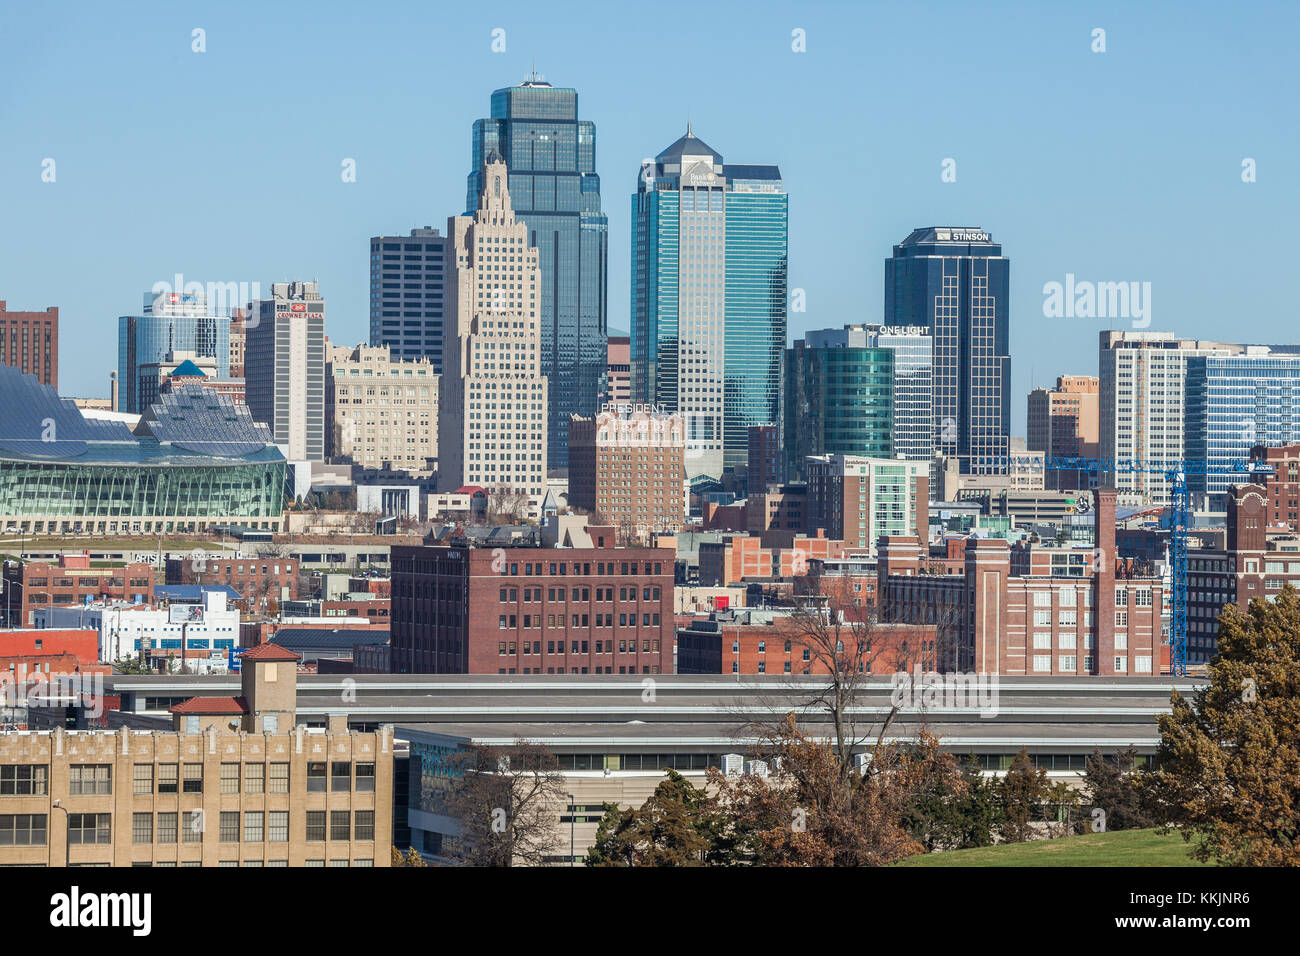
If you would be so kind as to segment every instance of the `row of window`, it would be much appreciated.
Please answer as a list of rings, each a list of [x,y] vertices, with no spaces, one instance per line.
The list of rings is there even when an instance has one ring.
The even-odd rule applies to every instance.
[[[615,653],[614,640],[600,641],[595,641],[595,654]],[[541,641],[529,642],[525,641],[521,652],[525,655],[542,655]],[[658,653],[660,649],[660,641],[647,639],[641,642],[641,653]],[[637,653],[637,642],[633,640],[623,640],[618,642],[618,653]],[[513,655],[517,653],[517,642],[499,642],[499,656]],[[571,654],[589,654],[589,641],[571,641]],[[547,641],[547,654],[565,654],[564,641]]]
[[[567,589],[563,587],[547,589],[547,602],[563,602],[570,600],[577,602],[585,602],[591,600],[591,589],[586,587],[574,587],[570,597],[566,598]],[[517,603],[519,589],[502,587],[499,592],[499,603]],[[523,588],[523,602],[528,603],[542,601],[542,588]],[[645,586],[642,590],[642,601],[661,600],[661,588],[657,586]],[[596,587],[596,602],[614,602],[614,588]],[[635,601],[637,597],[637,586],[619,588],[618,601]]]
[[[286,794],[290,792],[290,765],[286,762],[275,762],[268,764],[260,762],[225,762],[220,767],[220,794]],[[203,765],[199,763],[136,763],[133,769],[133,795],[172,794],[203,794]],[[359,762],[354,765],[347,761],[308,763],[306,792],[375,792],[375,763]],[[47,795],[49,791],[49,769],[47,765],[0,765],[0,796],[18,796]],[[112,764],[83,764],[69,766],[69,796],[112,795]]]
[[[562,628],[566,627],[564,614],[547,614],[544,626],[541,614],[524,614],[522,618],[522,627],[526,629],[541,628]],[[571,614],[569,627],[586,629],[590,626],[590,614]],[[519,625],[519,615],[499,615],[499,629],[516,629]],[[599,613],[595,615],[595,627],[614,627],[614,615]],[[620,613],[618,623],[619,627],[637,627],[636,613]],[[642,613],[642,627],[660,626],[660,613]]]

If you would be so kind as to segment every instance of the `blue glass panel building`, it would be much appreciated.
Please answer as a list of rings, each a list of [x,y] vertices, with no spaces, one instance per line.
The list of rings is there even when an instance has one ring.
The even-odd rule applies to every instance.
[[[485,158],[496,149],[509,170],[508,186],[516,216],[528,226],[528,244],[537,248],[541,278],[541,373],[550,380],[548,422],[548,470],[568,470],[568,427],[571,415],[592,416],[596,411],[606,371],[608,222],[601,206],[600,182],[595,170],[595,124],[578,118],[578,96],[575,89],[555,87],[535,76],[519,85],[497,90],[491,96],[491,116],[473,123],[472,170],[467,181],[466,215],[477,210]]]
[[[1300,443],[1300,355],[1279,354],[1261,346],[1247,346],[1244,354],[1188,357],[1185,385],[1184,435],[1185,457],[1191,461],[1206,461],[1226,468],[1231,462],[1248,459],[1253,445],[1282,446]],[[1230,485],[1245,482],[1247,476],[1227,474],[1188,474],[1188,491],[1217,495],[1225,493]]]
[[[119,410],[140,414],[145,410],[144,391],[140,378],[143,366],[164,362],[169,352],[184,351],[215,359],[219,378],[228,378],[230,373],[230,316],[207,315],[206,296],[201,292],[145,295],[142,316],[119,316],[118,352]]]
[[[959,459],[964,474],[1004,474],[1010,444],[1009,263],[998,244],[982,229],[966,227],[928,227],[914,230],[902,243],[894,246],[893,257],[885,261],[884,323],[889,326],[924,326],[930,329],[933,351],[933,421],[936,453]]]
[[[664,411],[683,413],[687,424],[686,468],[688,477],[713,476],[747,463],[749,426],[781,423],[781,384],[787,323],[788,198],[777,166],[730,164],[688,129],[685,135],[643,165],[632,201],[631,345],[633,401],[661,405]]]
[[[286,464],[266,426],[254,421],[248,408],[206,386],[182,385],[145,412],[134,432],[121,421],[86,418],[74,403],[15,368],[0,365],[0,404],[8,413],[0,417],[0,525],[23,534],[156,534],[204,530],[230,523],[277,532],[282,528]]]

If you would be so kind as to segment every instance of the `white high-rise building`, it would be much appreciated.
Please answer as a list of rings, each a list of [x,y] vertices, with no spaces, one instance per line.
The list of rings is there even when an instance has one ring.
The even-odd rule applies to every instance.
[[[273,283],[271,298],[250,302],[246,327],[245,366],[245,400],[255,419],[271,427],[275,441],[290,461],[325,461],[325,306],[316,282]]]
[[[471,216],[450,217],[447,229],[452,247],[448,264],[448,318],[454,317],[454,329],[448,328],[438,422],[438,489],[445,493],[469,485],[542,499],[546,490],[548,383],[540,368],[540,280],[537,249],[528,245],[526,224],[516,219],[509,196],[507,166],[494,149],[485,158],[477,211]]]
[[[1184,390],[1188,359],[1195,356],[1224,356],[1242,353],[1244,346],[1200,340],[1178,339],[1170,332],[1104,331],[1100,333],[1099,368],[1100,388],[1099,411],[1100,458],[1138,462],[1142,467],[1131,470],[1119,469],[1101,476],[1101,484],[1117,488],[1120,503],[1128,505],[1168,505],[1170,498],[1170,483],[1158,464],[1168,462],[1171,468],[1186,457]],[[1157,468],[1146,470],[1154,462]]]

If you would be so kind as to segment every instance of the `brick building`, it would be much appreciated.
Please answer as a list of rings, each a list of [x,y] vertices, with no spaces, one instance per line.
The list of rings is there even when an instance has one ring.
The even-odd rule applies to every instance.
[[[684,479],[685,419],[680,415],[661,414],[649,406],[609,404],[591,419],[572,415],[569,427],[569,505],[590,512],[598,522],[634,530],[641,539],[651,533],[672,533],[681,528],[685,513]]]
[[[1160,620],[1166,598],[1161,577],[1117,576],[1115,560],[1115,490],[1095,491],[1096,548],[1056,547],[1021,542],[1012,547],[1002,539],[973,539],[966,541],[963,573],[921,573],[926,555],[916,538],[893,537],[882,541],[878,565],[878,598],[882,615],[888,620],[940,624],[941,670],[1019,675],[1151,675],[1162,672],[1168,660]]]
[[[260,606],[268,597],[280,601],[286,589],[289,601],[297,599],[299,587],[298,580],[300,567],[298,559],[272,556],[261,556],[253,558],[232,558],[223,556],[219,551],[177,559],[168,558],[165,565],[165,583],[169,585],[226,585],[234,589],[250,609]]]
[[[146,866],[389,866],[392,837],[393,767],[392,727],[368,733],[349,731],[342,715],[331,717],[326,730],[296,726],[296,664],[294,656],[269,644],[244,654],[240,697],[196,697],[172,708],[172,731],[67,731],[33,732],[0,736],[0,864]]]
[[[699,584],[706,587],[733,586],[750,579],[790,578],[806,574],[810,560],[839,557],[844,553],[845,542],[818,536],[790,535],[770,535],[765,538],[750,535],[732,534],[723,536],[720,542],[702,542],[699,547]]]
[[[98,631],[82,629],[20,629],[0,631],[0,684],[34,678],[46,679],[60,675],[111,674],[111,665],[98,664]]]
[[[58,355],[59,315],[57,307],[49,307],[43,312],[8,311],[6,302],[0,299],[0,363],[21,369],[25,373],[34,375],[42,384],[58,388]]]
[[[482,674],[670,673],[672,669],[674,550],[670,548],[480,548],[453,546],[395,546],[392,550],[392,665],[394,673],[459,673]]]
[[[677,673],[682,674],[737,674],[741,675],[780,674],[804,675],[829,673],[829,668],[809,637],[810,625],[788,614],[757,610],[718,611],[705,620],[696,620],[677,631]],[[932,625],[857,623],[848,618],[838,625],[826,623],[824,633],[849,642],[860,636],[868,642],[860,672],[879,675],[911,670],[916,665],[928,667],[938,629]]]
[[[802,485],[785,485],[773,490],[750,494],[746,502],[746,529],[751,533],[761,534],[773,530],[795,531],[800,532],[808,530],[807,507],[807,488]]]
[[[766,491],[770,486],[780,484],[783,479],[779,433],[778,425],[773,424],[749,425],[748,434],[747,486],[747,493],[750,497]]]
[[[150,564],[139,562],[113,567],[91,567],[89,553],[60,555],[57,562],[6,562],[3,569],[4,585],[4,618],[6,626],[17,627],[29,625],[32,621],[31,610],[46,607],[67,607],[114,600],[138,604],[151,604],[154,598],[154,568]]]
[[[1276,447],[1258,448],[1253,451],[1252,458],[1259,459],[1261,451],[1264,464],[1263,473],[1254,477],[1256,481],[1262,482],[1266,501],[1265,524],[1270,529],[1284,529],[1300,533],[1300,444]]]
[[[1217,654],[1218,617],[1226,605],[1232,604],[1245,611],[1253,597],[1273,601],[1287,584],[1300,589],[1300,535],[1289,529],[1285,517],[1279,524],[1273,516],[1280,511],[1285,516],[1288,507],[1276,508],[1275,487],[1267,483],[1230,486],[1227,497],[1227,533],[1224,547],[1188,550],[1188,664],[1204,664]],[[1281,468],[1287,468],[1287,458],[1271,460]]]

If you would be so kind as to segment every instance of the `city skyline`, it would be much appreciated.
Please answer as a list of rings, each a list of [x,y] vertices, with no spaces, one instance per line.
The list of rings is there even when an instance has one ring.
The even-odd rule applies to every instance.
[[[275,51],[283,70],[237,79],[240,65],[266,56],[292,11],[258,14],[266,30],[251,35],[239,4],[207,18],[205,54],[190,51],[190,25],[155,17],[110,46],[89,40],[108,29],[99,10],[57,25],[18,11],[0,46],[19,79],[4,106],[11,147],[0,160],[4,206],[27,230],[0,240],[3,291],[11,310],[61,309],[61,389],[68,395],[107,395],[109,372],[95,328],[131,310],[140,290],[180,272],[203,281],[270,283],[285,276],[316,277],[332,306],[332,341],[366,341],[368,285],[359,251],[370,236],[401,234],[454,212],[463,197],[463,132],[489,92],[527,77],[534,54],[547,81],[577,89],[602,138],[596,169],[610,190],[610,328],[627,330],[629,232],[622,174],[682,127],[688,115],[728,152],[779,163],[791,194],[790,293],[803,292],[805,310],[790,309],[788,341],[809,329],[880,320],[884,260],[892,243],[921,222],[978,222],[1007,245],[1017,263],[1011,279],[1012,433],[1024,434],[1022,395],[1062,374],[1095,374],[1091,350],[1098,330],[1131,328],[1129,320],[1046,318],[1041,287],[1073,276],[1091,281],[1152,283],[1151,327],[1189,337],[1275,341],[1288,338],[1286,303],[1263,271],[1268,251],[1285,246],[1298,188],[1280,175],[1297,133],[1274,120],[1286,79],[1280,52],[1234,44],[1230,38],[1272,30],[1295,11],[1216,13],[1194,24],[1168,22],[1159,9],[1097,8],[1085,20],[1065,11],[1032,11],[993,31],[957,9],[933,36],[935,69],[915,78],[918,102],[965,69],[980,69],[1001,91],[995,124],[961,115],[934,131],[889,96],[868,97],[868,120],[832,142],[823,131],[841,98],[809,95],[834,83],[880,84],[902,65],[909,42],[860,58],[861,37],[884,31],[918,40],[926,27],[903,11],[761,6],[723,35],[674,38],[724,93],[702,109],[695,81],[649,71],[659,24],[638,23],[647,40],[631,50],[593,47],[522,6],[500,12],[506,52],[491,53],[495,23],[440,25],[448,70],[459,78],[436,96],[392,92],[379,104],[360,78],[340,89],[330,125],[311,146],[241,162],[241,149],[209,155],[184,136],[158,136],[186,116],[244,138],[265,113],[244,101],[255,95],[295,110],[307,91],[295,78],[296,47]],[[66,230],[101,221],[114,223],[114,241],[89,254],[46,255]],[[81,44],[84,56],[70,75],[28,80],[24,69],[57,43]],[[419,12],[406,38],[379,12],[351,37],[365,60],[379,35],[414,44],[431,14]],[[95,68],[110,79],[112,102],[67,110],[69,86]],[[258,210],[277,197],[300,213],[292,237],[250,229]],[[379,135],[387,117],[424,109],[423,128],[396,145]],[[1169,93],[1167,76],[1181,61],[1196,62],[1192,97]],[[1084,83],[1018,84],[1024,75],[1052,76],[1065,57]],[[170,89],[156,90],[147,68],[161,56],[180,69]],[[146,134],[151,151],[111,155],[99,146]],[[1199,118],[1219,107],[1226,127],[1215,143],[1206,145]],[[317,23],[294,23],[308,42],[338,23],[328,8]],[[638,97],[635,123],[624,105],[649,75],[656,90]],[[1108,51],[1092,52],[1090,30],[1107,29]],[[340,182],[340,162],[356,161],[356,183]],[[1241,181],[1245,158],[1258,162],[1258,182]],[[45,158],[58,163],[55,183],[40,181]],[[943,160],[955,159],[956,182],[941,181]],[[828,162],[842,165],[855,186],[827,173]],[[806,31],[806,53],[791,50],[795,29]],[[758,88],[750,80],[757,68],[771,81]],[[1246,331],[1226,334],[1225,315]],[[1064,349],[1080,358],[1062,367]],[[614,25],[631,15],[611,10]]]

